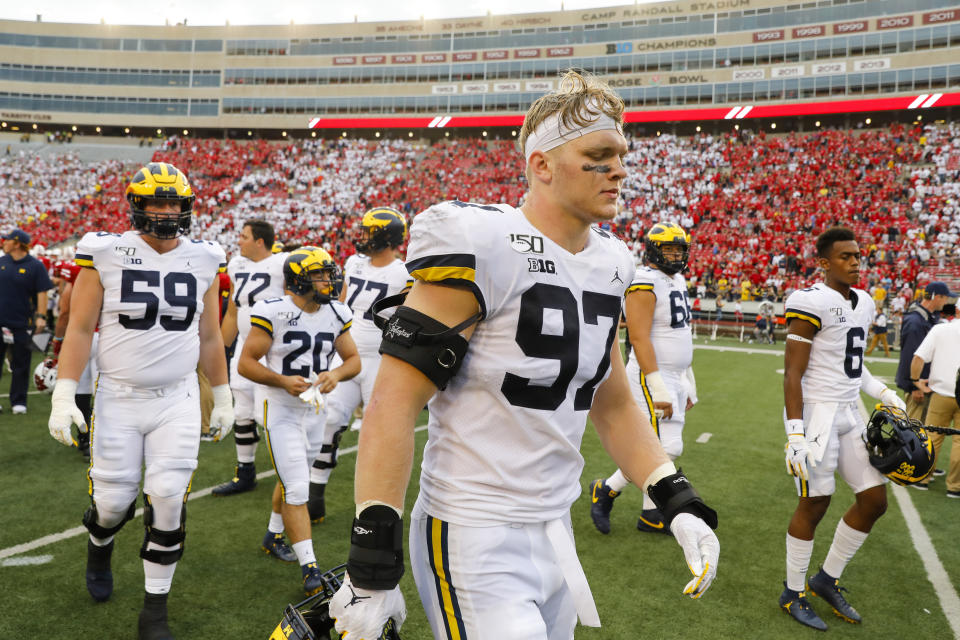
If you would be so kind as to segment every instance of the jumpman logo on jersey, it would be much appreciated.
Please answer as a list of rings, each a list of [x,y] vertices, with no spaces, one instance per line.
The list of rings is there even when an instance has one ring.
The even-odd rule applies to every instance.
[[[622,285],[623,281],[619,275],[619,269],[617,266],[615,269],[615,273],[613,277],[610,282],[612,283],[615,282],[620,282]]]
[[[347,585],[351,592],[351,601],[344,605],[344,608],[358,603],[365,599],[368,599],[372,596],[358,596],[355,591],[352,585]]]

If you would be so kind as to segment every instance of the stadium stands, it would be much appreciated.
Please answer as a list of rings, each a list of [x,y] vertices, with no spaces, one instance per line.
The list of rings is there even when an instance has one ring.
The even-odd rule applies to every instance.
[[[693,284],[709,295],[720,293],[747,300],[771,294],[778,298],[814,280],[815,263],[811,243],[800,241],[837,222],[854,228],[867,255],[865,281],[895,291],[916,285],[960,263],[960,125],[950,124],[906,127],[897,123],[886,128],[772,135],[741,130],[725,135],[630,137],[629,176],[623,190],[623,214],[610,225],[640,252],[639,234],[656,219],[669,218],[691,229],[695,242],[691,260]],[[430,144],[399,139],[375,141],[349,139],[292,141],[284,144],[173,137],[153,152],[153,160],[172,162],[188,173],[198,195],[194,235],[235,247],[237,221],[260,215],[274,222],[281,240],[324,244],[342,261],[353,252],[352,231],[360,213],[375,204],[387,203],[411,215],[441,200],[521,203],[523,194],[517,179],[524,165],[512,142],[479,138],[446,139]],[[136,166],[118,161],[82,162],[75,154],[16,153],[0,159],[0,213],[3,225],[21,224],[47,247],[70,240],[89,230],[117,231],[126,227],[125,180]]]

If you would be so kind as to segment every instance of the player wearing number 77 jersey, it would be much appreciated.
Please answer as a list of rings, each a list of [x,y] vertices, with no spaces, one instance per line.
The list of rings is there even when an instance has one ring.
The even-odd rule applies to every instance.
[[[359,375],[338,385],[327,397],[327,424],[322,448],[311,469],[310,495],[308,506],[312,522],[322,521],[325,515],[325,487],[337,462],[337,450],[341,435],[346,430],[355,409],[362,403],[368,403],[380,362],[379,348],[383,332],[374,324],[371,306],[385,297],[396,295],[413,284],[402,260],[397,258],[397,250],[406,240],[407,227],[405,219],[401,213],[389,207],[376,207],[366,212],[361,221],[360,236],[354,241],[359,253],[347,258],[344,269],[345,284],[339,299],[348,305],[354,316],[351,332],[362,361],[362,367]]]
[[[95,601],[108,600],[114,588],[111,561],[115,535],[133,515],[142,471],[145,533],[141,554],[146,594],[138,625],[139,640],[172,640],[167,621],[167,599],[177,563],[183,552],[187,492],[197,462],[201,423],[197,363],[212,384],[215,403],[209,422],[218,440],[229,431],[234,419],[219,323],[218,271],[224,268],[225,255],[218,243],[184,238],[190,227],[194,197],[185,175],[168,163],[150,163],[137,172],[127,189],[133,230],[122,234],[88,233],[78,243],[75,262],[83,268],[76,280],[69,323],[60,356],[60,374],[51,402],[50,431],[63,444],[70,444],[70,422],[83,423],[83,417],[74,400],[80,374],[86,366],[95,328],[100,327],[96,357],[99,374],[94,402],[95,428],[91,427],[90,506],[82,520],[90,534],[87,546],[86,585]]]
[[[788,329],[786,344],[784,386],[787,472],[794,476],[799,501],[788,527],[786,539],[786,583],[778,604],[799,623],[822,630],[827,628],[808,603],[804,593],[816,527],[825,514],[835,490],[835,473],[839,473],[855,495],[855,501],[838,523],[834,538],[820,571],[808,582],[811,592],[825,599],[837,615],[851,623],[860,623],[860,615],[844,598],[838,585],[841,574],[887,506],[885,477],[871,465],[862,435],[867,427],[857,406],[860,390],[888,405],[905,408],[898,395],[872,376],[862,360],[867,334],[876,313],[870,294],[854,287],[860,279],[860,250],[853,231],[836,226],[819,235],[816,244],[817,258],[825,281],[791,294],[784,305]]]
[[[338,632],[356,640],[378,638],[390,618],[400,625],[406,612],[398,584],[405,568],[402,543],[404,496],[414,456],[414,426],[423,405],[429,401],[428,437],[421,467],[419,496],[410,516],[410,562],[434,638],[477,638],[572,639],[578,616],[584,625],[599,626],[599,617],[576,553],[568,511],[581,492],[579,481],[584,461],[579,449],[589,415],[607,451],[629,476],[651,492],[680,543],[693,576],[683,592],[698,598],[713,582],[720,545],[711,529],[718,519],[669,460],[630,391],[617,338],[622,299],[635,265],[625,243],[594,225],[616,216],[627,144],[622,132],[623,101],[598,79],[570,71],[556,92],[540,97],[528,111],[520,137],[527,159],[526,176],[530,189],[522,207],[446,202],[431,207],[413,220],[406,264],[415,281],[407,298],[384,327],[380,369],[360,433],[355,492],[357,504],[346,576],[328,609]]]

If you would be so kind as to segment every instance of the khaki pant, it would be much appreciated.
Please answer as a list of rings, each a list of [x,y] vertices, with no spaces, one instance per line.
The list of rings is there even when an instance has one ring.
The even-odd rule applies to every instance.
[[[927,410],[926,423],[931,426],[960,428],[960,408],[953,397],[933,393],[930,397],[929,406]],[[948,491],[960,491],[960,438],[953,436],[948,472],[946,478],[946,487]],[[933,444],[937,457],[946,436],[930,432],[930,438]]]
[[[924,423],[926,409],[929,402],[929,396],[926,396],[922,402],[918,402],[913,399],[911,392],[904,392],[904,398],[906,406],[906,413],[909,418],[919,420]]]
[[[870,344],[864,355],[869,355],[875,349],[878,343],[882,343],[883,348],[885,352],[885,356],[890,357],[890,349],[887,338],[887,333],[873,333]]]
[[[201,433],[205,434],[209,433],[210,427],[210,418],[214,404],[214,400],[211,385],[207,377],[199,367],[197,371],[199,386],[201,413]]]

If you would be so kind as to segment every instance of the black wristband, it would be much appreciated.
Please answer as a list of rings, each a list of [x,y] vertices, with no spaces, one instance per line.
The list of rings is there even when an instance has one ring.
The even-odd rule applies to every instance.
[[[373,505],[363,510],[358,517],[354,519],[351,536],[351,545],[347,567],[347,571],[353,584],[361,588],[381,590],[390,590],[397,586],[404,572],[403,549],[403,522],[394,509],[385,505]]]
[[[647,492],[663,515],[665,521],[668,526],[678,513],[687,512],[700,518],[713,529],[717,529],[718,523],[717,513],[706,505],[680,469],[674,474],[663,478],[655,484],[648,487]]]

